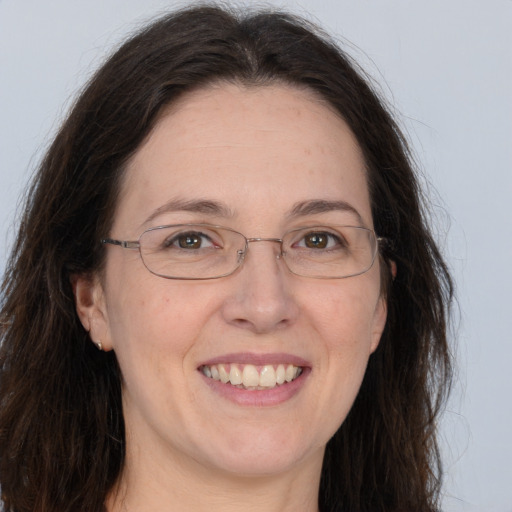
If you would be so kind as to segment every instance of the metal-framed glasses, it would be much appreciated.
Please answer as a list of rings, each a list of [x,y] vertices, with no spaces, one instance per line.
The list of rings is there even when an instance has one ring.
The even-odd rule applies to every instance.
[[[143,232],[137,241],[125,241],[108,238],[102,239],[100,243],[116,245],[128,249],[137,249],[146,268],[155,275],[169,279],[194,280],[215,279],[231,275],[242,265],[247,254],[250,242],[266,242],[280,244],[276,257],[283,260],[290,272],[300,276],[322,279],[339,279],[359,275],[368,271],[374,263],[379,245],[384,239],[376,236],[373,230],[357,226],[324,225],[301,227],[287,231],[281,238],[249,238],[230,228],[207,224],[180,224],[152,227]]]

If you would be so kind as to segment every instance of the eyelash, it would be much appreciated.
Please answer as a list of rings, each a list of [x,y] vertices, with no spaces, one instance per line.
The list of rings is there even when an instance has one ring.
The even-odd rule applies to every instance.
[[[180,239],[191,237],[190,238],[196,237],[201,239],[201,246],[196,249],[201,249],[206,247],[203,247],[203,241],[204,239],[208,240],[211,246],[219,246],[211,239],[213,238],[204,233],[193,231],[188,231],[186,232],[179,232],[175,234],[171,237],[164,240],[163,247],[166,248],[171,248],[173,247],[185,250],[189,250],[190,248],[180,246]]]
[[[302,248],[315,250],[320,249],[330,250],[335,249],[339,247],[346,247],[347,245],[346,241],[338,234],[333,233],[326,231],[312,231],[306,233],[299,239],[297,243],[292,244],[292,247],[298,246]],[[327,238],[327,242],[325,247],[307,247],[306,239],[309,237],[315,237],[314,236],[321,237],[319,238],[325,237]]]
[[[291,244],[291,248],[317,250],[334,250],[338,248],[347,246],[346,242],[339,234],[335,234],[327,231],[313,231],[305,233],[299,240]],[[211,247],[221,247],[222,244],[216,243],[211,236],[205,233],[196,231],[189,231],[187,232],[179,232],[168,238],[162,244],[162,248],[176,248],[185,250],[204,249]],[[307,238],[317,236],[320,240],[324,237],[327,239],[324,247],[307,246]],[[198,238],[201,244],[197,247],[191,247],[181,246],[180,241],[189,238]],[[205,248],[205,240],[209,244]]]

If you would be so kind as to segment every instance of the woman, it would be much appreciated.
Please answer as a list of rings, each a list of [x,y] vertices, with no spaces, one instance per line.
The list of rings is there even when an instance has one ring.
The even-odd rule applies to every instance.
[[[425,223],[406,145],[394,121],[345,54],[305,22],[283,14],[263,13],[243,17],[212,6],[185,10],[160,19],[125,43],[88,83],[49,150],[28,195],[26,210],[3,284],[0,435],[0,481],[6,511],[228,510],[379,511],[435,511],[441,477],[434,424],[449,383],[450,362],[446,339],[446,309],[452,293],[449,275]]]

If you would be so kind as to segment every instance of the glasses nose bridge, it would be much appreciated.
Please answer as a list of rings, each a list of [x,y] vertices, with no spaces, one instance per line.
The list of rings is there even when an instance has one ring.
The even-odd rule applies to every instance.
[[[282,244],[283,240],[284,239],[278,238],[269,238],[257,237],[254,237],[250,238],[246,238],[246,239],[248,243],[255,242],[265,241],[269,242],[273,242]]]
[[[281,258],[283,254],[283,239],[279,238],[265,237],[252,237],[250,238],[246,238],[246,251],[244,252],[247,252],[250,243],[257,242],[266,242],[277,243],[280,245],[279,250],[279,252],[277,256],[277,260]]]

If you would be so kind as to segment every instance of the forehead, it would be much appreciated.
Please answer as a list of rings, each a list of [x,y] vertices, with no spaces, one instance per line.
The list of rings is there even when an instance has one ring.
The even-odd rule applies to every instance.
[[[142,223],[152,212],[173,199],[186,200],[206,199],[224,203],[236,215],[254,216],[270,208],[282,214],[295,203],[313,199],[354,201],[362,217],[370,225],[371,219],[364,161],[356,140],[346,123],[312,92],[281,85],[263,86],[246,88],[230,84],[219,84],[186,95],[166,110],[147,139],[129,163],[122,186],[115,222],[123,224],[123,229]]]

